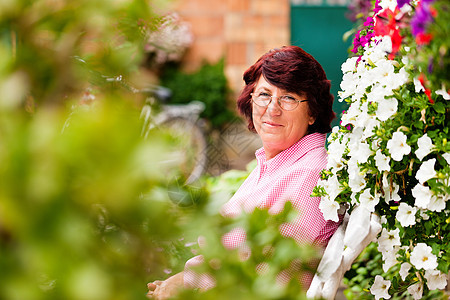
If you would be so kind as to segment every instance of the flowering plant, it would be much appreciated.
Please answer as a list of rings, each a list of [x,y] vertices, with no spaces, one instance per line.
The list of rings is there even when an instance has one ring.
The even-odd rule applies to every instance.
[[[450,110],[449,49],[450,45],[449,22],[450,4],[445,0],[377,0],[372,14],[364,23],[364,27],[356,34],[353,51],[356,55],[350,58],[342,65],[343,77],[338,100],[350,103],[349,109],[343,114],[341,125],[333,129],[328,141],[329,163],[313,193],[322,196],[320,207],[326,219],[338,220],[337,210],[341,204],[348,203],[350,215],[356,205],[380,216],[383,228],[377,240],[378,250],[383,256],[383,274],[376,276],[370,292],[377,298],[389,299],[392,295],[407,291],[417,300],[432,290],[446,287],[450,261],[450,200],[450,159],[449,128]]]

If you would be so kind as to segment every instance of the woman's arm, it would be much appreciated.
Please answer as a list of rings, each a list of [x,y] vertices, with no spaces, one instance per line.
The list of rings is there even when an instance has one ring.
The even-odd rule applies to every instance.
[[[155,281],[147,284],[149,291],[146,296],[150,299],[161,300],[165,300],[176,295],[180,289],[184,288],[184,282],[183,278],[184,274],[185,273],[181,272],[174,275],[163,281]]]

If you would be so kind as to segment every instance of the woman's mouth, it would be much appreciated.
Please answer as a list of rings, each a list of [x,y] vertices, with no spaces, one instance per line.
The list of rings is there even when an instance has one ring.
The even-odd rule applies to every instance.
[[[273,128],[280,127],[283,125],[273,122],[269,121],[266,121],[262,123],[268,127]]]

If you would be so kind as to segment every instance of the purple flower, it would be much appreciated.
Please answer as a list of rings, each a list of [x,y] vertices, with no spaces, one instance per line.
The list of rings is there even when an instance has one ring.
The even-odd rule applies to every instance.
[[[429,57],[429,62],[428,60],[429,64],[428,62],[428,67],[427,69],[429,74],[432,74],[433,72],[433,57]]]
[[[397,0],[397,4],[398,8],[402,8],[405,4],[409,4],[410,2],[410,0]]]
[[[430,3],[434,0],[429,0],[427,1],[422,1],[420,5],[417,8],[415,14],[411,20],[412,32],[413,35],[416,36],[419,34],[424,33],[427,26],[427,25],[433,21],[433,17],[431,13],[429,3]]]

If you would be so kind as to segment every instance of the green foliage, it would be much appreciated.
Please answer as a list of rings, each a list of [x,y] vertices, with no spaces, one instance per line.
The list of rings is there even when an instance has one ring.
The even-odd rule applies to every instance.
[[[382,258],[382,254],[378,252],[376,243],[371,243],[359,256],[352,265],[351,269],[347,271],[344,277],[343,283],[349,287],[343,292],[347,299],[352,300],[370,300],[375,297],[369,291],[374,281],[375,275],[381,275],[386,279],[390,280],[392,284],[390,291],[396,291],[392,295],[390,299],[395,300],[411,300],[415,298],[406,291],[408,284],[414,284],[419,279],[416,277],[407,282],[401,280],[398,275],[398,267],[390,269],[387,273],[383,272],[381,266],[383,263]],[[443,300],[448,298],[444,291],[438,290],[430,291],[423,295],[422,299],[426,300],[439,299]]]
[[[318,250],[305,246],[300,247],[293,239],[284,237],[279,233],[279,228],[282,224],[293,220],[297,213],[292,207],[291,203],[287,202],[285,208],[280,214],[274,215],[269,213],[267,209],[256,209],[252,212],[233,219],[223,217],[217,214],[212,214],[208,216],[202,215],[203,219],[197,218],[189,224],[198,230],[204,239],[206,245],[198,252],[203,255],[206,263],[194,268],[198,272],[210,274],[215,278],[216,285],[213,289],[200,293],[190,290],[185,291],[176,298],[179,299],[306,299],[305,291],[296,277],[311,269],[311,260],[317,257]],[[245,246],[237,249],[226,249],[221,242],[222,236],[236,228],[242,228],[247,234]],[[284,284],[277,283],[278,275],[282,272],[288,272],[291,279],[288,283]]]
[[[75,111],[67,122],[67,112],[60,110],[40,110],[30,117],[20,112],[1,112],[0,137],[1,141],[0,158],[2,162],[0,189],[0,299],[137,299],[145,295],[145,281],[153,276],[164,276],[164,268],[178,264],[187,257],[171,256],[172,252],[161,249],[176,249],[183,225],[182,210],[170,201],[166,180],[176,176],[175,167],[161,163],[168,160],[166,148],[173,142],[170,137],[160,132],[153,132],[147,141],[141,138],[138,111],[116,98],[115,105],[97,105],[87,110],[82,107]]]
[[[163,71],[161,79],[161,85],[170,88],[173,93],[171,103],[188,103],[194,100],[204,102],[206,106],[205,110],[201,115],[210,121],[213,127],[219,127],[234,117],[234,115],[227,106],[228,90],[227,81],[224,72],[224,61],[221,60],[215,64],[204,63],[199,70],[193,73],[184,73],[175,67],[169,67]]]
[[[146,292],[145,282],[164,276],[166,268],[181,264],[190,249],[180,240],[184,219],[179,217],[185,213],[170,197],[168,191],[178,177],[177,163],[167,150],[173,147],[173,138],[162,132],[154,131],[145,141],[140,134],[142,126],[132,93],[123,90],[119,93],[111,86],[97,86],[89,91],[86,87],[106,83],[100,74],[127,76],[136,70],[143,56],[141,28],[150,26],[155,17],[146,0],[120,1],[93,0],[67,1],[36,0],[32,1],[19,0],[0,3],[0,169],[0,299],[142,299]],[[179,188],[176,193],[199,203],[205,197],[205,193],[192,193],[191,189]],[[178,251],[183,246],[184,252]]]
[[[143,57],[143,28],[150,27],[155,18],[146,0],[118,1],[99,0],[61,1],[42,0],[32,1],[21,0],[17,1],[2,1],[0,6],[0,50],[2,61],[0,68],[0,80],[5,83],[0,87],[0,94],[5,95],[4,102],[23,101],[27,100],[29,106],[45,103],[50,104],[61,103],[68,97],[84,89],[86,85],[86,71],[79,67],[76,57],[83,59],[94,69],[108,76],[115,75],[127,76],[136,69]],[[21,85],[14,87],[19,90],[13,94],[7,91],[13,84]]]

